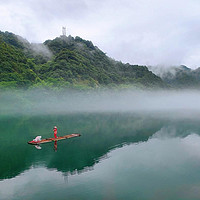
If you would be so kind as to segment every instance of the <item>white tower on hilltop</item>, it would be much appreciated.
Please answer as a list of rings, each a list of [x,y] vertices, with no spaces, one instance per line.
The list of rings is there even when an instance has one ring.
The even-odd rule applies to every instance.
[[[65,36],[66,36],[66,27],[62,27],[62,35]]]

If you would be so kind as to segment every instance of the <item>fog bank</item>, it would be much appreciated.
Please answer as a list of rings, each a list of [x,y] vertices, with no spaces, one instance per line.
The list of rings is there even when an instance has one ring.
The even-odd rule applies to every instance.
[[[200,117],[200,93],[198,90],[188,91],[190,90],[178,91],[130,91],[118,91],[86,92],[80,92],[68,90],[61,93],[38,90],[31,90],[33,91],[1,92],[0,99],[0,115],[34,115],[57,114],[80,113],[90,113],[123,112],[160,114],[161,113],[173,116],[176,115],[188,117]]]

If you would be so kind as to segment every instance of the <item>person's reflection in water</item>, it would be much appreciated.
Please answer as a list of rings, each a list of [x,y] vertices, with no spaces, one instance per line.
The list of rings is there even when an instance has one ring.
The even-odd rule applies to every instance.
[[[54,144],[54,151],[57,152],[57,141],[55,141]]]
[[[40,150],[41,149],[42,149],[40,145],[35,145],[35,148]]]

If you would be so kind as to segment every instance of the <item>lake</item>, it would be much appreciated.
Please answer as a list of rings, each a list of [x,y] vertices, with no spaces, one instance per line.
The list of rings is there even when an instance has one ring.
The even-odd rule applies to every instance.
[[[81,113],[60,115],[20,116],[2,116],[0,123],[1,132],[0,139],[1,143],[0,148],[0,195],[2,200],[40,199],[44,200],[59,199],[141,199],[199,199],[200,193],[200,128],[198,120],[190,119],[180,119],[158,118],[150,114],[116,113]],[[39,149],[26,143],[31,140],[36,136],[40,135],[44,138],[53,137],[53,125],[58,126],[58,135],[64,135],[72,133],[81,133],[81,137],[58,141],[56,147],[54,142],[40,145]]]
[[[200,122],[200,95],[198,91],[190,92],[165,91],[159,92],[122,92],[85,93],[81,93],[67,91],[66,94],[54,94],[44,91],[18,92],[6,92],[0,94],[0,131],[0,200],[20,200],[24,199],[33,200],[37,199],[42,200],[63,200],[67,199],[84,200],[92,199],[97,200],[120,200],[127,199],[146,200],[178,200],[195,200],[200,198]],[[37,146],[27,144],[27,142],[40,135],[44,138],[53,137],[53,128],[56,124],[59,136],[78,132],[82,136],[61,141],[48,143]]]

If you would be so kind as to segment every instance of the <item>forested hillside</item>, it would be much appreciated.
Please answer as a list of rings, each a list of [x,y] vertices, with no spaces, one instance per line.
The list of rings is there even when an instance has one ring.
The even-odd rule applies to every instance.
[[[200,86],[200,68],[193,70],[183,65],[179,66],[165,67],[149,67],[149,71],[150,70],[162,79],[166,84],[172,88],[177,88],[181,89],[186,88],[199,88]]]
[[[92,88],[104,86],[133,85],[137,87],[153,87],[159,88],[165,87],[165,85],[161,78],[149,71],[147,67],[143,66],[124,64],[121,62],[116,61],[110,58],[90,41],[85,40],[79,37],[65,36],[61,36],[54,39],[45,41],[44,44],[32,44],[20,37],[8,32],[0,32],[0,68],[1,72],[0,79],[0,83],[1,87],[7,86],[18,87],[69,87]]]
[[[34,65],[31,60],[27,59],[23,52],[10,45],[6,43],[0,38],[0,76],[1,86],[18,87],[26,87],[36,83],[37,74],[34,71]]]

